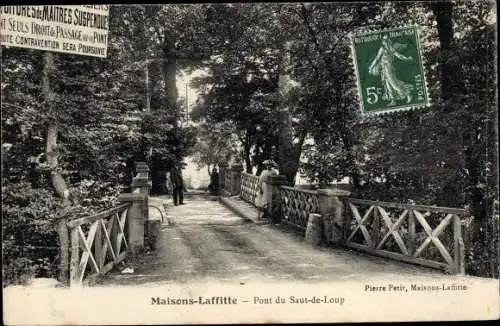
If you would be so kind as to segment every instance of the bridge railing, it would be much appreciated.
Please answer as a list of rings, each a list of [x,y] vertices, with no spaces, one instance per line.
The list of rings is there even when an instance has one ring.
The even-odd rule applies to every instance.
[[[219,163],[219,177],[220,191],[222,196],[226,196],[230,195],[231,183],[230,175],[230,171],[227,164],[223,163]]]
[[[67,223],[70,233],[71,244],[70,265],[70,286],[81,284],[86,279],[91,279],[105,274],[124,259],[127,253],[128,245],[127,238],[128,240],[128,213],[131,203],[124,203],[116,207],[97,214],[73,220]]]
[[[462,234],[462,220],[467,214],[464,209],[372,201],[350,198],[350,192],[339,189],[330,189],[308,190],[288,186],[284,176],[270,176],[267,182],[267,213],[276,222],[284,222],[306,231],[305,240],[308,241],[308,236],[315,233],[315,237],[321,237],[323,242],[352,248],[389,258],[444,270],[454,273],[464,273],[464,242]],[[225,181],[224,186],[226,195],[237,195],[253,205],[257,196],[258,177],[243,172],[238,168],[225,169]],[[307,232],[312,228],[315,232]],[[318,243],[316,239],[311,243]]]
[[[240,197],[244,200],[252,204],[256,205],[256,199],[259,193],[259,177],[242,171],[241,176],[241,182]]]
[[[232,176],[229,169],[227,169],[225,175],[224,181],[223,194],[229,196],[231,195],[232,183]]]
[[[346,239],[345,244],[350,247],[385,257],[444,270],[455,273],[464,273],[464,242],[462,236],[462,227],[461,218],[466,216],[466,210],[453,208],[404,204],[363,200],[351,198],[347,198],[347,208]]]
[[[148,208],[148,197],[150,186],[148,178],[149,170],[145,163],[139,162],[135,164],[137,173],[132,182],[132,193],[122,194],[118,199],[119,203],[113,208],[92,215],[66,221],[66,229],[70,236],[69,248],[62,247],[64,251],[69,251],[69,273],[68,282],[70,286],[81,285],[92,281],[108,272],[119,263],[124,260],[127,254],[137,255],[144,247],[144,241],[149,229]],[[66,269],[67,262],[61,261],[61,269]]]
[[[310,213],[311,214],[320,214],[319,195],[316,191],[295,188],[287,186],[280,186],[281,210],[281,217],[282,221],[293,225],[301,229],[306,230]]]

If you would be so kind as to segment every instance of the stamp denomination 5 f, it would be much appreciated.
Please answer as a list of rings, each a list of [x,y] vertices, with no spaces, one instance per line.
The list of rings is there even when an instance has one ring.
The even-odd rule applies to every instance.
[[[356,74],[361,107],[363,114],[378,114],[388,112],[406,110],[429,105],[429,95],[427,91],[417,26],[407,26],[377,31],[361,32],[351,35],[351,43]]]

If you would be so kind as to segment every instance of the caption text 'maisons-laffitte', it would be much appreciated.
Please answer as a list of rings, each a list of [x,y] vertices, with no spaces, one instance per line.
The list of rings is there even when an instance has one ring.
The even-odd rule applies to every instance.
[[[151,305],[235,305],[241,303],[249,303],[258,305],[281,304],[329,304],[336,304],[343,305],[345,301],[345,297],[317,296],[301,297],[295,296],[281,297],[283,296],[269,297],[261,297],[255,296],[250,299],[240,299],[230,296],[220,296],[204,297],[201,296],[197,297],[184,298],[162,297],[151,297]]]

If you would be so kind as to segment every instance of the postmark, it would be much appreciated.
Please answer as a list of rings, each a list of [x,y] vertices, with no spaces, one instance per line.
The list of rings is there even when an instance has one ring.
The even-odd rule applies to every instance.
[[[363,115],[381,114],[391,112],[409,110],[430,105],[425,75],[418,30],[417,26],[404,26],[376,31],[368,31],[358,32],[351,35],[351,46],[357,82],[360,105]]]

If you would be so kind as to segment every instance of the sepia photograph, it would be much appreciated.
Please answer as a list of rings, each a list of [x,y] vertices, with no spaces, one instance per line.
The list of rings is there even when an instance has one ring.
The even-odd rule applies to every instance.
[[[423,1],[392,1],[56,5],[13,5],[0,7],[1,71],[2,253],[3,323],[7,325],[60,325],[201,324],[495,320],[500,317],[497,47],[497,3],[490,0]]]

